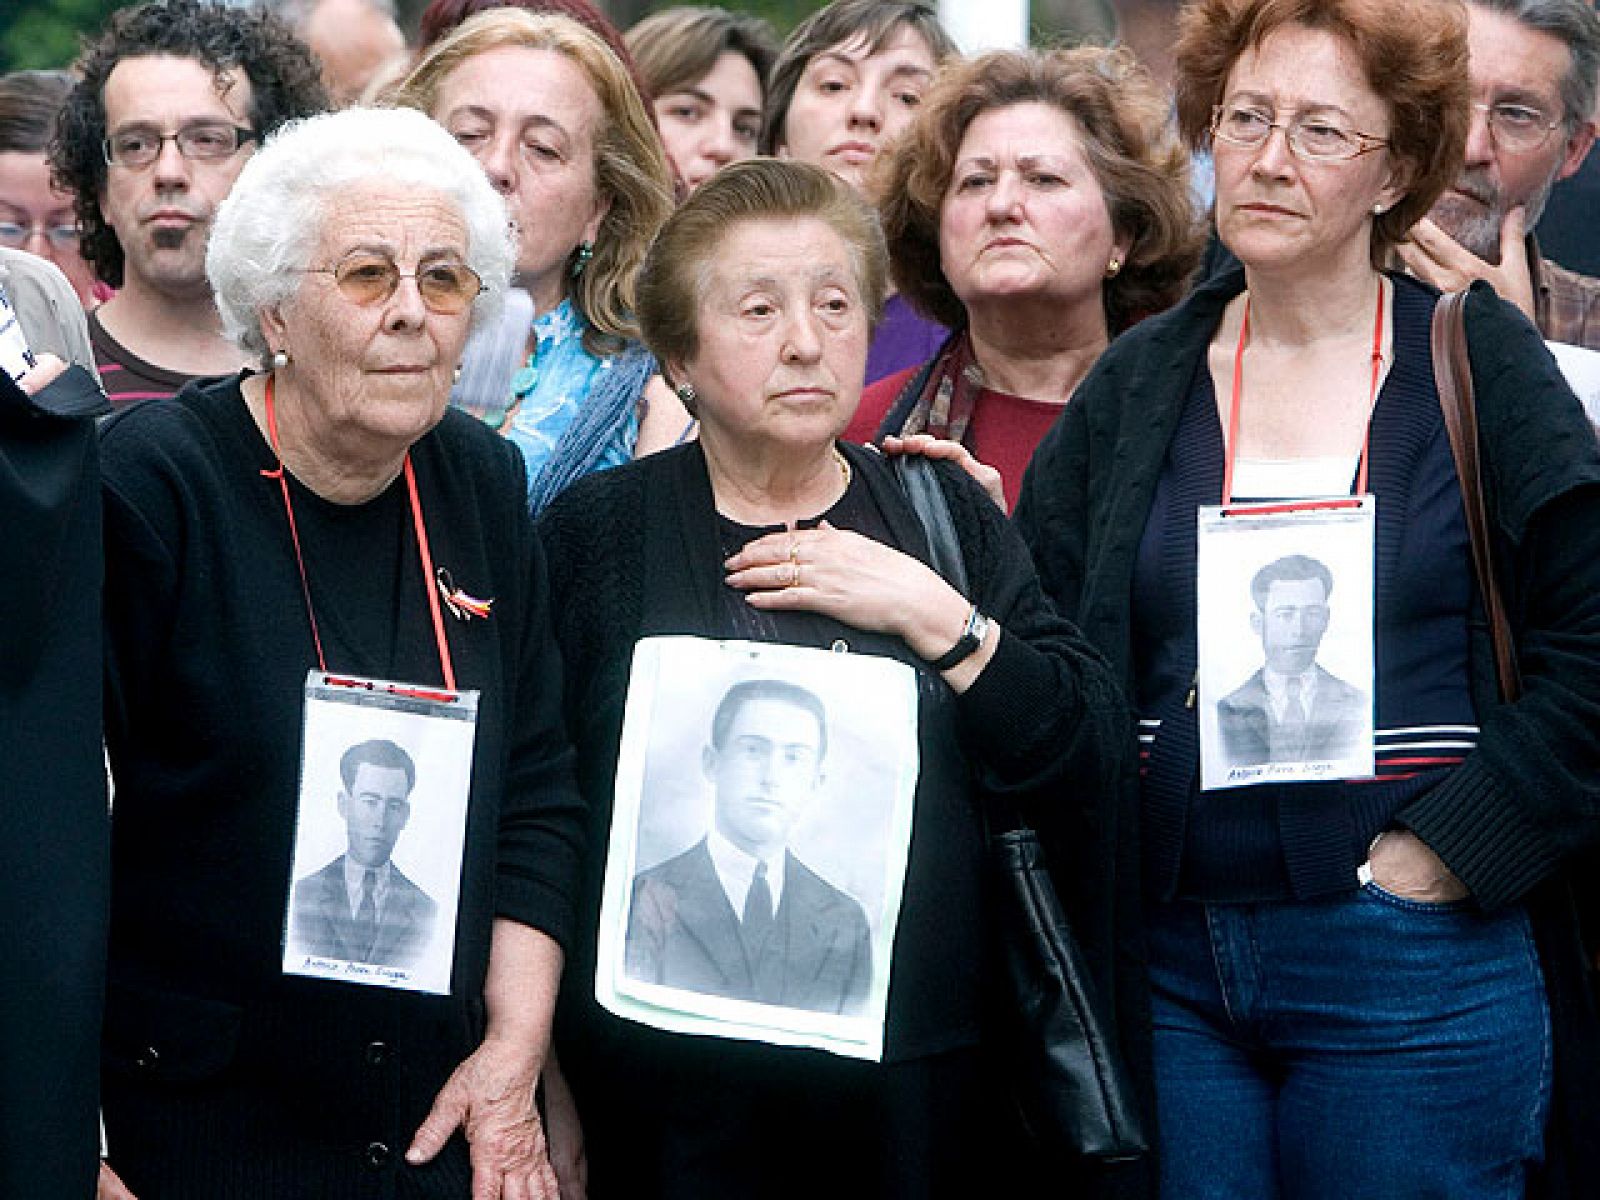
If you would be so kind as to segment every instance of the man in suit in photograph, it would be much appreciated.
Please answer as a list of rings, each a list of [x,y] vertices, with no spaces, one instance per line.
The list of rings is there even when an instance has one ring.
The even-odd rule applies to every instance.
[[[1218,724],[1225,754],[1233,766],[1334,760],[1352,754],[1367,723],[1367,694],[1320,667],[1315,660],[1329,622],[1333,575],[1322,562],[1304,555],[1288,555],[1260,568],[1250,584],[1255,610],[1251,615],[1252,629],[1261,637],[1265,658],[1264,666],[1217,704]]]
[[[702,768],[714,791],[714,820],[708,835],[685,852],[635,876],[625,940],[626,973],[632,979],[730,998],[827,1013],[858,1014],[866,1003],[872,967],[868,921],[860,902],[815,874],[787,848],[791,832],[821,791],[827,743],[826,712],[814,693],[786,681],[762,679],[737,683],[724,695],[713,718],[710,741],[702,753]]]
[[[410,817],[410,797],[417,775],[410,754],[390,740],[372,739],[352,746],[341,756],[337,810],[346,823],[347,850],[321,870],[295,883],[290,931],[292,953],[400,968],[412,968],[431,937],[437,912],[436,903],[401,873],[391,860],[394,846]]]

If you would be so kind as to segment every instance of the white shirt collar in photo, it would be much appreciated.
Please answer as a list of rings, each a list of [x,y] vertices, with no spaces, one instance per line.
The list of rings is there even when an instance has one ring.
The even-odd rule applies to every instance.
[[[358,917],[365,875],[368,868],[362,866],[347,853],[344,857],[344,874],[348,901],[352,918]],[[380,917],[388,894],[393,862],[387,860],[376,870],[376,877],[373,894],[376,911]]]
[[[758,859],[746,853],[714,828],[707,834],[708,849],[719,880],[737,918],[742,919],[749,890],[752,884]],[[772,856],[766,859],[767,867],[766,877],[771,895],[774,915],[778,911],[784,884],[786,849],[780,849]]]
[[[1274,720],[1280,724],[1285,720],[1289,697],[1289,680],[1297,677],[1300,681],[1300,702],[1303,717],[1308,719],[1312,710],[1317,685],[1318,673],[1315,663],[1307,671],[1295,676],[1282,675],[1267,667],[1263,667],[1263,678]]]

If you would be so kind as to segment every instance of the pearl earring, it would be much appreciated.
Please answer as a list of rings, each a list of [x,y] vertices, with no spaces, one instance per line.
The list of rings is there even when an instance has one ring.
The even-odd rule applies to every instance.
[[[271,367],[275,370],[281,370],[287,367],[291,361],[290,356],[285,350],[278,350],[271,355],[270,362]]]
[[[1380,204],[1374,204],[1372,210],[1374,217],[1381,217],[1387,211],[1384,205]]]

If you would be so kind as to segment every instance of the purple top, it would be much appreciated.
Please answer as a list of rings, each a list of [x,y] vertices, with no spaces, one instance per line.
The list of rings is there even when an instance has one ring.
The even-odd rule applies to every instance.
[[[880,379],[909,367],[917,366],[935,356],[950,332],[942,326],[917,314],[900,294],[896,293],[887,300],[882,320],[871,342],[866,367],[865,383],[869,385]]]

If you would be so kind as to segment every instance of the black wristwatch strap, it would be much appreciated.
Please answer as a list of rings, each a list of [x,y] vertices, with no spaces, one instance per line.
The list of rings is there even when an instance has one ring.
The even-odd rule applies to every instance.
[[[991,622],[974,605],[970,611],[963,631],[953,647],[930,664],[935,670],[942,672],[949,670],[968,658],[980,648]]]

